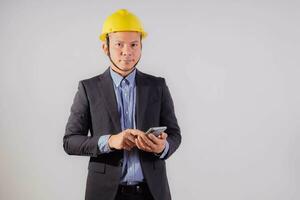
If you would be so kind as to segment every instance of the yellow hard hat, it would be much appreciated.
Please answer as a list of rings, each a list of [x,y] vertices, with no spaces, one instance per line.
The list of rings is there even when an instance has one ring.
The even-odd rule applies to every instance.
[[[125,9],[120,9],[108,17],[105,21],[102,28],[102,32],[99,38],[100,38],[101,41],[105,41],[106,37],[107,34],[113,32],[132,31],[140,32],[142,36],[142,38],[146,38],[147,34],[144,30],[142,24],[138,18],[137,16]]]

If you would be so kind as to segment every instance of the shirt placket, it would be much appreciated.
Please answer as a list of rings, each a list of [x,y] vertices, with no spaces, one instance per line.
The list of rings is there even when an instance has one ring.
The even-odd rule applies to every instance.
[[[130,89],[128,80],[124,79],[123,79],[121,83],[121,93],[123,112],[124,129],[133,128],[131,122],[129,114],[131,113],[129,111],[130,107],[129,103],[130,101]],[[125,149],[124,154],[125,158],[126,156],[126,162],[127,162],[124,167],[125,167],[125,171],[129,172],[127,173],[133,175],[134,167],[135,169],[134,163],[131,159],[132,156],[129,155],[133,152],[131,151],[126,151]],[[134,177],[130,177],[127,177],[128,181],[133,180]],[[129,167],[130,166],[132,167]]]

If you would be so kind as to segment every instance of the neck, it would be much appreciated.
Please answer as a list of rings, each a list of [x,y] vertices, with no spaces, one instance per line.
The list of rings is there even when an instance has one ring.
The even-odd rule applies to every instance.
[[[124,71],[119,69],[115,66],[112,64],[111,63],[111,67],[113,71],[114,71],[123,77],[125,77],[132,72],[135,68],[136,67],[131,67],[133,68],[127,71]]]

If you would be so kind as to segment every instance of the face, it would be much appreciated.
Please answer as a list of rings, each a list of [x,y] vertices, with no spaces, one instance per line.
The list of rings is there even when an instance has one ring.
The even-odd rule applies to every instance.
[[[136,32],[117,32],[113,33],[109,33],[109,50],[111,59],[113,62],[111,66],[113,70],[124,76],[125,76],[131,72],[134,68],[134,66],[140,58],[141,56],[141,40],[140,33]],[[104,51],[108,56],[108,48],[106,43],[102,46]],[[115,67],[113,63],[117,64],[116,65]]]

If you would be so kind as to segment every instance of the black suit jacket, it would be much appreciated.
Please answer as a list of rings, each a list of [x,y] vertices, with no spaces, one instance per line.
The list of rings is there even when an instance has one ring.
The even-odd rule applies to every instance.
[[[78,90],[75,96],[68,121],[66,127],[66,131],[63,140],[63,146],[66,153],[72,155],[90,156],[86,186],[85,200],[113,200],[117,192],[122,170],[123,150],[118,150],[108,153],[101,153],[98,148],[98,141],[100,136],[107,134],[116,134],[121,132],[120,117],[117,107],[117,103],[109,68],[102,74],[79,82]],[[151,127],[162,126],[167,126],[167,130],[165,131],[168,135],[167,140],[169,144],[169,150],[166,156],[162,159],[152,153],[139,151],[141,165],[143,173],[153,197],[157,200],[169,200],[171,197],[167,178],[165,160],[171,156],[179,146],[181,142],[181,136],[180,131],[174,111],[174,105],[168,88],[163,78],[155,77],[141,72],[137,69],[136,76],[136,125],[137,129],[144,131]]]

